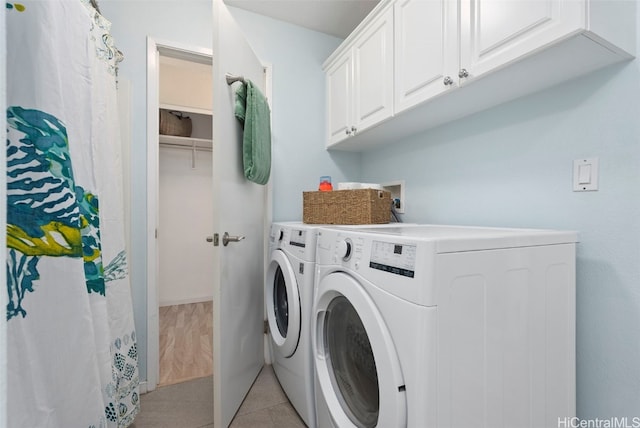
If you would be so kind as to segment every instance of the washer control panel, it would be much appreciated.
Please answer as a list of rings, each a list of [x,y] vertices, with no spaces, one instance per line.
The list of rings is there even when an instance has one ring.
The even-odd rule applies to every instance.
[[[289,224],[285,223],[273,223],[271,227],[269,238],[270,250],[280,249],[286,252],[288,256],[295,257],[303,261],[315,261],[316,256],[317,228],[294,224]]]
[[[296,229],[292,229],[290,238],[289,243],[290,245],[303,248],[306,246],[307,238],[307,232],[306,230]]]

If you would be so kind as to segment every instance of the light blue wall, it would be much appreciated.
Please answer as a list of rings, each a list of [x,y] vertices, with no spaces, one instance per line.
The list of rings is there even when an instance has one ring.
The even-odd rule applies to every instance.
[[[257,55],[262,61],[273,65],[273,94],[272,98],[273,148],[272,172],[273,194],[273,221],[302,220],[302,191],[317,190],[320,175],[331,175],[334,183],[360,176],[360,155],[351,153],[330,154],[324,149],[325,135],[325,90],[322,64],[343,40],[236,8],[229,8]]]
[[[406,179],[406,221],[419,222],[574,229],[579,231],[577,288],[578,415],[583,418],[640,415],[640,200],[637,186],[640,182],[640,65],[638,60],[610,68],[560,86],[478,114],[366,154],[329,153],[324,150],[325,133],[324,86],[321,64],[341,40],[237,9],[230,8],[261,60],[273,64],[273,158],[274,220],[292,220],[301,218],[301,191],[315,189],[319,175],[330,174],[335,180],[377,182]],[[144,244],[146,187],[145,76],[145,35],[193,45],[209,46],[211,38],[209,3],[205,1],[157,2],[102,0],[103,13],[114,22],[113,35],[126,56],[120,75],[133,81],[133,231],[132,274],[136,323],[142,348],[146,340],[146,284]],[[571,191],[572,161],[584,157],[600,158],[600,191],[577,194]],[[146,348],[141,353],[143,378],[146,374]]]
[[[335,181],[344,181],[350,174],[359,175],[359,155],[345,154],[334,156],[324,150],[324,76],[320,65],[342,40],[333,37],[234,8],[230,8],[260,59],[273,66],[273,161],[272,178],[274,193],[274,220],[289,220],[302,219],[302,190],[316,190],[320,175],[332,175]],[[210,48],[213,36],[211,2],[207,0],[138,0],[132,1],[102,0],[100,4],[102,12],[113,23],[112,30],[117,46],[125,53],[125,61],[121,64],[120,77],[132,81],[132,147],[131,152],[132,172],[132,252],[130,259],[132,286],[142,379],[146,379],[147,340],[146,247],[147,214],[146,209],[146,36],[165,42],[174,42],[190,46]]]
[[[361,155],[324,152],[324,111],[319,112],[323,122],[309,120],[310,103],[301,103],[299,80],[304,73],[304,88],[320,85],[317,68],[331,51],[310,59],[304,47],[313,45],[299,35],[309,33],[296,27],[233,8],[232,13],[247,33],[247,37],[260,57],[274,65],[274,134],[274,198],[274,220],[299,219],[301,207],[300,191],[313,189],[318,174],[334,174],[334,181],[384,182],[399,179],[406,180],[406,221],[419,222],[572,229],[580,232],[577,272],[577,383],[578,416],[585,419],[640,415],[640,227],[640,113],[640,65],[638,61],[618,65],[577,80],[452,123],[406,140],[393,143],[393,147]],[[598,157],[600,161],[600,188],[599,192],[577,193],[572,192],[572,161],[583,157]],[[313,99],[324,106],[324,100],[317,95]]]
[[[119,76],[131,82],[132,102],[132,117],[131,178],[132,182],[131,195],[131,252],[129,261],[141,379],[147,379],[147,300],[146,249],[147,212],[146,202],[147,198],[146,91],[146,67],[147,55],[146,51],[147,35],[161,42],[172,42],[194,47],[211,48],[213,38],[212,27],[212,6],[210,0],[135,0],[131,1],[111,0],[98,1],[102,12],[112,23],[112,34],[118,47],[124,53],[125,59],[120,65]]]
[[[369,182],[406,179],[406,221],[416,222],[568,229],[579,231],[577,270],[577,399],[579,417],[584,419],[640,415],[640,74],[640,62],[635,60],[457,121],[362,156],[362,180]],[[598,157],[600,162],[600,189],[596,192],[572,192],[572,162],[583,157]]]

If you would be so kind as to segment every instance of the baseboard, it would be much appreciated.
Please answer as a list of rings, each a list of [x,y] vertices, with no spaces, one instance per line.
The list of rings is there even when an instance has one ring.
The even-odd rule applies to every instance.
[[[179,299],[163,301],[160,301],[159,305],[160,307],[178,305],[204,302],[208,302],[213,300],[213,296],[206,296],[204,297],[198,297],[186,299]]]
[[[141,381],[139,384],[139,392],[140,394],[144,394],[148,392],[147,387],[147,381]]]

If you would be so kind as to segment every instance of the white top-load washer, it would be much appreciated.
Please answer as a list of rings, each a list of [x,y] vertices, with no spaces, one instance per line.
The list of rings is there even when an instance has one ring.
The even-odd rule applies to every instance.
[[[315,290],[312,327],[312,340],[316,377],[316,412],[318,427],[500,428],[556,426],[559,418],[575,416],[575,245],[578,235],[574,232],[424,225],[415,227],[374,229],[320,229],[317,242]]]

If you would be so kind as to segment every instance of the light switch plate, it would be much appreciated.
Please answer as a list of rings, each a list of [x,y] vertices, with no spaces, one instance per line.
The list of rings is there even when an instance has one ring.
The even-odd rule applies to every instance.
[[[583,158],[581,159],[574,160],[573,167],[573,191],[577,192],[592,191],[597,191],[598,189],[599,178],[598,163],[598,158]]]

